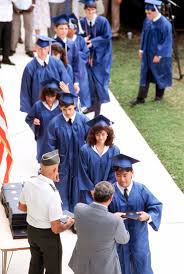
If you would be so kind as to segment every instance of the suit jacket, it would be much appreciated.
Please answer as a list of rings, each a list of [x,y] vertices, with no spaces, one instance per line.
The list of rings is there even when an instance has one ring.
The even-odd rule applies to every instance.
[[[75,274],[121,274],[121,270],[119,260],[116,249],[116,243],[126,244],[129,240],[129,233],[126,231],[123,220],[112,214],[102,205],[94,203],[88,205],[80,203],[76,205],[74,212],[78,239],[71,258],[69,264]]]

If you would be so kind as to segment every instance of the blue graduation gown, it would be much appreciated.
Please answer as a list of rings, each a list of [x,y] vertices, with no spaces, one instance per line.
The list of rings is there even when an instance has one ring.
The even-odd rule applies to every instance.
[[[45,67],[40,65],[35,57],[33,60],[27,64],[25,68],[23,73],[21,86],[20,97],[20,111],[28,113],[35,102],[39,100],[39,94],[42,87],[41,82],[51,77],[53,77],[59,80],[63,81],[67,84],[68,82],[69,86],[70,92],[74,94],[75,92],[73,86],[73,84],[62,62],[51,56],[49,56],[49,63]]]
[[[78,181],[80,193],[80,201],[84,203],[89,204],[93,201],[90,191],[94,189],[95,185],[99,182],[104,180],[113,183],[115,182],[115,177],[114,173],[112,169],[112,162],[110,158],[120,153],[120,151],[118,147],[114,145],[113,145],[107,150],[108,151],[101,156],[98,155],[89,144],[86,144],[80,149],[79,166]]]
[[[101,103],[105,103],[110,101],[108,90],[110,77],[110,73],[112,61],[112,43],[111,39],[112,37],[112,33],[110,25],[108,21],[105,17],[101,16],[97,16],[95,23],[91,29],[87,24],[87,20],[85,17],[80,19],[81,25],[84,32],[84,36],[90,35],[90,37],[93,46],[90,50],[90,54],[93,58],[93,66],[87,66],[89,75],[91,73],[93,78],[95,82],[95,87],[98,94],[100,104]],[[92,85],[90,88],[91,89],[95,88]],[[90,92],[93,93],[93,91]]]
[[[158,85],[161,90],[167,87],[172,85],[172,27],[170,22],[162,15],[157,21],[153,22],[146,18],[143,25],[143,29],[141,37],[141,43],[140,48],[143,52],[143,56],[141,62],[140,86],[145,86],[148,81],[148,73],[150,70],[153,77],[152,81]],[[161,56],[161,59],[159,63],[153,63],[153,57],[156,55]]]
[[[72,66],[73,72],[73,82],[79,82],[79,58],[78,51],[75,44],[71,39],[67,39],[66,43],[67,45],[67,59],[68,63]],[[64,49],[65,49],[65,42],[61,39],[58,37],[56,37],[55,40],[61,44]]]
[[[47,138],[48,147],[47,145],[47,151],[51,151],[55,149],[59,150],[60,159],[59,174],[60,178],[60,182],[56,183],[56,187],[58,188],[63,204],[63,209],[69,210],[73,212],[74,206],[79,200],[79,194],[77,181],[78,173],[79,152],[81,147],[84,145],[85,141],[88,131],[88,127],[86,123],[89,119],[84,115],[76,112],[76,116],[74,121],[72,125],[71,125],[64,119],[63,114],[58,115],[57,117],[53,118],[48,127]]]
[[[47,130],[49,122],[53,119],[52,118],[59,114],[61,112],[59,106],[59,104],[55,109],[51,110],[50,110],[44,106],[43,102],[40,100],[33,105],[33,106],[26,117],[25,122],[29,125],[33,132],[37,143],[37,159],[39,163],[40,163],[42,155],[43,155],[47,146],[47,143],[45,137]],[[34,118],[36,118],[40,120],[40,125],[34,125],[33,122]]]
[[[79,78],[80,92],[79,92],[81,107],[85,107],[87,108],[91,106],[91,99],[89,87],[89,82],[87,69],[87,65],[89,54],[89,50],[83,37],[78,35],[77,36],[77,37],[75,41],[74,41],[78,50],[79,56],[79,61],[80,67]]]
[[[122,271],[123,274],[153,274],[151,266],[151,257],[149,245],[148,234],[148,226],[147,222],[142,222],[134,220],[127,219],[124,221],[126,227],[130,234],[130,241],[126,245],[122,245],[118,244],[117,247],[119,257]],[[115,192],[113,196],[113,200],[109,207],[109,211],[113,213],[116,212],[127,212],[131,211],[135,212],[140,211],[145,211],[151,216],[152,220],[150,224],[155,231],[157,231],[160,225],[162,208],[162,203],[158,201],[150,191],[142,184],[133,181],[133,185],[128,197],[128,202],[127,202],[115,183]]]
[[[66,64],[68,65],[65,65],[65,67],[67,71],[67,72],[70,77],[72,81],[73,84],[73,70],[70,64]]]

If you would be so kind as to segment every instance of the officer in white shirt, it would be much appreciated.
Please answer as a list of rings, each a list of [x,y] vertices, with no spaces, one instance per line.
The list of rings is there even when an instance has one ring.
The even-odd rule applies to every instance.
[[[59,233],[68,229],[74,224],[74,220],[69,217],[64,224],[60,220],[63,214],[62,211],[60,195],[55,186],[54,182],[58,181],[58,166],[60,161],[59,159],[58,150],[46,153],[42,156],[41,165],[41,174],[36,177],[31,178],[30,181],[26,182],[22,191],[19,202],[19,209],[27,213],[28,233],[28,240],[30,245],[31,259],[29,269],[29,274],[43,274],[45,269],[47,274],[62,274],[62,268],[61,264],[62,260],[62,247]]]

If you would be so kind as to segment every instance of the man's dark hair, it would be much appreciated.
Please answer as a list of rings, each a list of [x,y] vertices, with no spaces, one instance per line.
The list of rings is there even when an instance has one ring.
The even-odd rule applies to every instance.
[[[84,5],[84,9],[93,8],[97,9],[97,5],[95,1],[93,4],[86,4]]]
[[[62,107],[66,107],[66,108],[73,105],[76,107],[75,103],[72,103],[68,104],[62,101],[59,101],[59,106]]]
[[[113,168],[112,168],[114,172],[119,171],[123,171],[127,172],[131,171],[132,173],[133,169],[134,168],[130,167],[122,168],[117,166],[113,166]]]
[[[113,185],[110,183],[106,181],[102,181],[97,184],[96,185],[94,191],[94,201],[101,203],[106,202],[110,199],[115,191]]]

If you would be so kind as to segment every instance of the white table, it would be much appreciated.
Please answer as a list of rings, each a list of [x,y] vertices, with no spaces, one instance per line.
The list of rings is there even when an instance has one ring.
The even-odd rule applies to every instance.
[[[8,272],[8,268],[9,264],[11,260],[11,256],[10,259],[8,264],[8,251],[13,253],[13,252],[22,250],[26,250],[30,249],[29,243],[28,243],[27,239],[13,239],[9,225],[9,221],[6,217],[3,205],[0,202],[0,249],[2,253],[2,268],[1,273],[3,274],[7,274]]]

